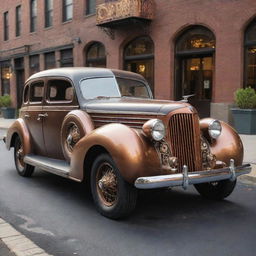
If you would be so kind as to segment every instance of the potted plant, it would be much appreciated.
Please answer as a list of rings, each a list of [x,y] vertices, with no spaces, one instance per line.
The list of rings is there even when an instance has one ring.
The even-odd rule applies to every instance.
[[[11,99],[10,95],[3,95],[5,96],[0,96],[0,104],[1,110],[3,117],[7,119],[11,119],[15,118],[15,108],[12,108],[11,105]]]
[[[254,89],[250,87],[249,87],[242,89],[238,89],[235,93],[235,100],[237,107],[238,108],[231,108],[231,111],[233,116],[235,129],[241,134],[256,134],[256,93]]]

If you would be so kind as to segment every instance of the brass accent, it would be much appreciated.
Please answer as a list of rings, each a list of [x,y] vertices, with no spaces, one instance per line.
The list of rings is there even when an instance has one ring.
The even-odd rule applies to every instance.
[[[202,162],[203,168],[204,170],[211,169],[215,168],[216,162],[216,156],[210,152],[210,146],[207,140],[202,136],[201,137],[201,146],[202,158]]]
[[[113,1],[101,4],[98,5],[96,9],[96,24],[99,25],[103,25],[117,21],[129,18],[138,18],[142,19],[151,20],[154,18],[154,1],[152,0],[146,0],[148,1],[140,0],[119,0],[117,1]]]
[[[71,124],[68,130],[68,135],[66,140],[67,146],[70,152],[72,152],[74,147],[76,144],[80,139],[81,138],[80,133],[78,126],[74,123],[71,123]]]
[[[107,206],[111,206],[116,202],[117,198],[117,178],[114,172],[113,168],[109,163],[105,162],[99,166],[96,179],[97,185],[97,190],[99,194],[100,200],[102,200]]]

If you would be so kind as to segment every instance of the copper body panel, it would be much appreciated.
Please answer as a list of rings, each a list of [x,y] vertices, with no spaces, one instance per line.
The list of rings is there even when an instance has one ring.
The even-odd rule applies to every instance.
[[[152,143],[139,132],[122,124],[108,124],[96,129],[79,141],[75,147],[71,161],[71,176],[76,179],[82,180],[83,176],[83,168],[85,156],[89,149],[96,145],[99,145],[105,149],[111,156],[117,165],[121,173],[125,180],[132,183],[137,177],[145,175],[156,175],[164,172],[161,169],[160,161],[156,151]]]
[[[8,150],[13,146],[15,146],[11,143],[14,143],[13,138],[17,135],[20,137],[23,144],[23,149],[24,155],[30,154],[33,150],[33,148],[30,134],[24,121],[22,118],[18,118],[12,125],[8,130],[6,138],[6,146]]]
[[[243,160],[244,151],[242,142],[239,136],[235,130],[230,126],[227,124],[223,122],[221,122],[222,127],[222,131],[221,134],[218,139],[214,140],[210,140],[210,144],[211,152],[216,156],[217,160],[223,161],[224,162],[228,165],[231,158],[233,158],[236,166],[242,164]],[[209,123],[211,123],[214,119],[210,118],[207,118],[200,120],[200,125],[202,132],[205,136],[206,137],[210,137],[206,134],[208,134],[208,129]]]

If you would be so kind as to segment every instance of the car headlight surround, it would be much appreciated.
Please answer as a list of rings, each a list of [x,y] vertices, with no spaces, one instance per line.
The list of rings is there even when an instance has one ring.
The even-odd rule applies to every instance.
[[[216,139],[220,136],[222,129],[222,128],[221,124],[219,120],[213,120],[209,125],[208,130],[209,136],[214,139]]]
[[[145,123],[142,128],[143,131],[145,135],[156,141],[161,141],[165,136],[165,126],[163,122],[161,120],[157,119],[151,119]]]

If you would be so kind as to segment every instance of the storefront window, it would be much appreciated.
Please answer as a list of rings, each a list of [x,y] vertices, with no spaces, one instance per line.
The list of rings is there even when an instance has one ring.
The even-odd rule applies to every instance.
[[[249,86],[255,89],[256,89],[256,20],[254,20],[248,27],[245,32],[245,79],[244,85],[245,87],[249,87]]]
[[[104,44],[97,42],[95,43],[94,43],[90,46],[89,47],[86,53],[86,66],[89,67],[106,67],[106,56]]]
[[[198,111],[201,118],[206,117],[210,115],[210,106],[212,98],[213,78],[214,69],[215,35],[208,29],[202,26],[193,26],[184,31],[176,40],[175,65],[175,96],[176,100],[180,100],[185,95],[194,95],[189,99],[189,103],[193,105]]]
[[[150,86],[153,93],[154,93],[154,46],[152,40],[148,37],[140,37],[136,39],[127,44],[127,45],[124,50],[124,69],[133,72],[141,74],[148,82]]]
[[[10,79],[12,75],[10,64],[8,61],[1,63],[1,94],[4,95],[10,94]]]
[[[30,75],[35,74],[33,73],[39,72],[39,55],[31,55],[29,58],[29,59]]]
[[[60,58],[61,56],[60,62],[60,66],[63,67],[73,67],[73,49],[64,49],[66,50],[61,50],[60,53]]]

